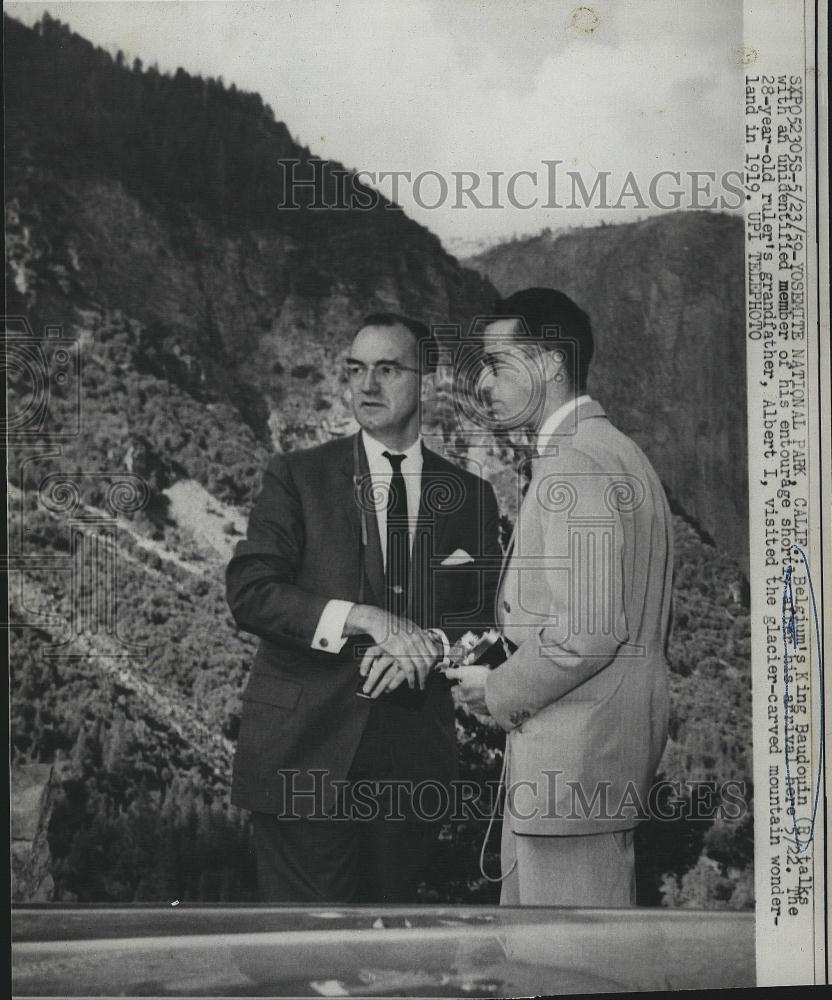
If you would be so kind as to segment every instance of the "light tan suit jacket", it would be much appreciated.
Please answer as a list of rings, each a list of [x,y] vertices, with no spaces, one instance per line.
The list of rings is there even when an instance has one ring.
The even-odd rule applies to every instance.
[[[497,618],[508,637],[519,649],[487,678],[486,702],[493,717],[509,732],[507,740],[509,797],[505,815],[515,833],[559,835],[606,833],[633,827],[648,806],[649,791],[666,742],[669,704],[666,653],[671,604],[672,568],[672,524],[666,497],[655,471],[637,445],[611,425],[598,402],[589,399],[555,429],[541,457],[534,459],[530,484],[519,513],[513,543],[497,596]]]

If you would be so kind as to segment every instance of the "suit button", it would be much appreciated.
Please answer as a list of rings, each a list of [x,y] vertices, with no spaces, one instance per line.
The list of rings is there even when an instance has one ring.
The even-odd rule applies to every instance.
[[[510,613],[511,611],[511,605],[505,600],[502,601],[503,608],[506,613]]]
[[[324,637],[322,637],[319,641],[319,645],[323,648],[329,647],[328,646],[328,640]]]

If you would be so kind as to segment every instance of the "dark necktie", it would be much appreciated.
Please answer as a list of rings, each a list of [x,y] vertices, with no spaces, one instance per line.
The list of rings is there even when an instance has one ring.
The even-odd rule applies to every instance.
[[[406,456],[402,454],[392,454],[385,450],[384,455],[390,463],[393,471],[388,497],[387,514],[387,543],[385,577],[388,610],[397,615],[404,616],[407,610],[410,567],[408,505],[404,478],[401,471],[401,466]]]

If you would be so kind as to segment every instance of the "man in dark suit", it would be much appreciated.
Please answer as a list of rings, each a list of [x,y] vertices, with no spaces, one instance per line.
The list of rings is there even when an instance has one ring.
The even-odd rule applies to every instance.
[[[410,793],[417,783],[429,781],[446,789],[457,773],[454,713],[448,681],[434,668],[447,659],[449,645],[468,629],[486,627],[492,619],[499,552],[497,503],[491,486],[424,447],[419,434],[419,399],[429,331],[422,325],[397,314],[377,314],[366,318],[351,344],[346,371],[360,434],[271,459],[249,522],[247,538],[238,544],[227,571],[227,596],[237,626],[262,638],[245,692],[233,773],[232,802],[251,811],[261,897],[271,901],[412,902],[438,828],[423,817],[436,803],[419,810]]]

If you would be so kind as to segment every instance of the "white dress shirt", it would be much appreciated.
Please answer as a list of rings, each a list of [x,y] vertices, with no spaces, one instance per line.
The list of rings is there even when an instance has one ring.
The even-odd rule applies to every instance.
[[[387,531],[387,502],[393,471],[392,465],[383,453],[404,454],[401,470],[404,478],[408,509],[409,537],[411,549],[416,528],[421,497],[421,477],[423,461],[421,436],[404,452],[396,452],[362,430],[361,435],[372,482],[372,497],[376,499],[376,521],[384,564],[386,567]],[[343,630],[353,602],[334,599],[327,603],[318,622],[312,642],[312,648],[333,653],[339,653],[346,641]]]
[[[401,470],[405,483],[407,498],[409,530],[409,540],[411,549],[416,528],[421,497],[421,477],[423,462],[421,435],[409,448],[402,452],[397,452],[378,441],[362,430],[362,439],[367,457],[373,490],[372,495],[377,500],[376,509],[376,516],[383,560],[386,568],[387,530],[387,516],[388,496],[393,473],[392,465],[383,453],[387,451],[393,454],[404,454]]]

